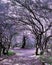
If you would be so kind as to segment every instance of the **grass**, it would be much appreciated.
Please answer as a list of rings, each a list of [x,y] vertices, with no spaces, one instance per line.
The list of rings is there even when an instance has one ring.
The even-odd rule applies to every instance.
[[[42,55],[41,57],[40,55],[40,60],[45,63],[52,65],[52,56],[47,57]]]
[[[14,55],[15,53],[12,51],[8,51],[7,55],[10,56]]]

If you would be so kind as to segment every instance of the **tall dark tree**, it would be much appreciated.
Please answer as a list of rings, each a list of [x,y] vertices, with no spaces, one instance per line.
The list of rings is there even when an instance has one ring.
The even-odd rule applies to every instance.
[[[25,48],[26,42],[26,36],[23,36],[23,42],[21,43],[23,43],[21,48]]]

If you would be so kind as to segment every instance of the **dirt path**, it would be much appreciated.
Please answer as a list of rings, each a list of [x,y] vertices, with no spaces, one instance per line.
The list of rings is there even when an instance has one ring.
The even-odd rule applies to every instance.
[[[15,55],[3,60],[3,61],[0,62],[0,65],[42,65],[39,59],[37,59],[39,58],[35,56],[35,49],[20,49],[16,48],[11,51],[14,51],[16,54]]]

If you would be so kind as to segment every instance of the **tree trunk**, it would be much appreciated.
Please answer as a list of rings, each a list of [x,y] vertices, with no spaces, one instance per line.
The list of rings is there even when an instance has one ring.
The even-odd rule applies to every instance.
[[[0,43],[0,57],[1,55],[2,49],[1,42]]]
[[[25,48],[26,42],[26,38],[25,40],[26,37],[24,35],[23,39],[23,43],[21,48]]]
[[[41,41],[42,39],[42,35],[39,36],[39,40],[40,50],[40,55],[44,54],[43,53],[43,45]]]
[[[36,55],[38,55],[38,37],[35,39],[37,39],[36,48]]]
[[[0,33],[0,57],[2,53],[2,37]]]
[[[36,43],[36,55],[40,55],[38,53],[38,45]]]
[[[38,50],[40,47],[40,53],[42,56],[43,52],[43,46],[41,42],[42,38],[42,35],[38,35],[36,39],[37,39],[36,48],[36,55],[40,55],[38,54]]]

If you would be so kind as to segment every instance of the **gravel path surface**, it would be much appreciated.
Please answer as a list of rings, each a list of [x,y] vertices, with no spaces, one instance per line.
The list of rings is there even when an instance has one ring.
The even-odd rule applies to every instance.
[[[39,61],[38,56],[35,55],[35,49],[20,49],[16,48],[12,50],[12,52],[13,50],[16,54],[7,58],[2,60],[1,62],[0,60],[0,65],[42,65],[40,59]]]

